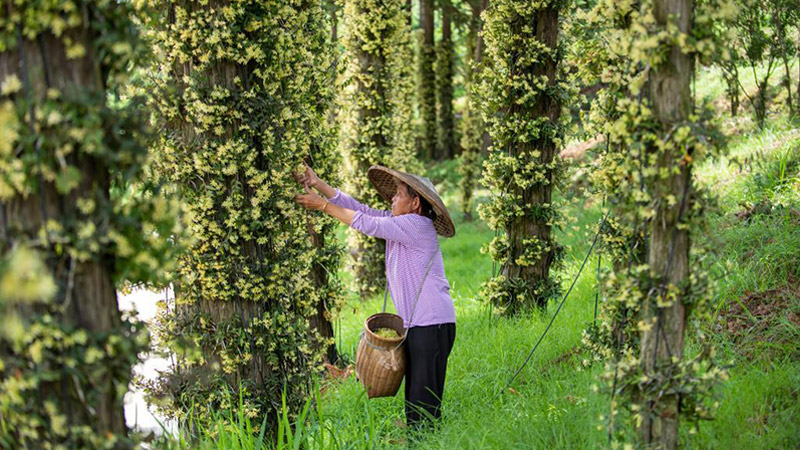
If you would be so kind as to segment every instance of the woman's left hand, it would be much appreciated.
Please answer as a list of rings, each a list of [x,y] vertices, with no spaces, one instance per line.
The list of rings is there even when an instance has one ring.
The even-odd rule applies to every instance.
[[[295,197],[296,202],[302,206],[307,209],[322,210],[328,202],[321,196],[311,191],[309,187],[305,185],[306,194],[300,194]]]

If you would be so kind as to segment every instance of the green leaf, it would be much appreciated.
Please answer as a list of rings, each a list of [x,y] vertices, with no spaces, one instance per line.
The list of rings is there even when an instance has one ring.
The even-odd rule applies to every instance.
[[[78,186],[82,178],[81,172],[76,168],[72,166],[68,166],[60,173],[56,176],[56,188],[60,194],[67,194]]]

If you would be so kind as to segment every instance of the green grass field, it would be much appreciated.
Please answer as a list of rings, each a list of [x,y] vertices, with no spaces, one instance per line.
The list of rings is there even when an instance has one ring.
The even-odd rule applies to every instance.
[[[701,423],[698,432],[689,435],[688,426],[682,427],[682,445],[687,448],[796,448],[800,447],[800,217],[800,131],[784,117],[772,116],[767,130],[756,131],[744,111],[743,117],[726,121],[730,139],[727,155],[701,164],[695,172],[696,182],[710,190],[718,198],[718,207],[709,211],[710,226],[693,237],[694,245],[713,250],[710,270],[720,276],[712,317],[703,319],[701,327],[712,336],[721,363],[729,367],[729,380],[715,389],[719,405],[715,420]],[[478,250],[494,235],[480,220],[465,224],[460,218],[455,191],[454,163],[430,169],[456,220],[457,236],[440,240],[457,313],[457,339],[449,362],[442,419],[437,428],[410,437],[419,449],[602,448],[609,446],[603,417],[608,415],[612,399],[597,390],[603,366],[584,363],[591,358],[581,347],[582,331],[592,322],[595,304],[597,258],[591,258],[543,342],[510,387],[505,387],[556,311],[557,301],[550,304],[546,313],[511,319],[498,317],[479,297],[480,284],[493,274],[492,260]],[[342,381],[322,381],[325,390],[291,438],[285,434],[279,439],[290,448],[338,448],[345,449],[404,448],[409,437],[402,423],[404,419],[402,391],[397,397],[369,400],[353,375]],[[572,220],[557,236],[568,249],[564,267],[559,272],[566,291],[587,252],[602,213],[597,199],[564,201],[564,214]],[[339,349],[352,361],[363,320],[381,309],[382,296],[363,300],[351,296],[337,319]],[[247,431],[246,420],[232,417],[234,424],[202,433],[201,447],[258,448],[262,442]],[[697,88],[716,96],[718,80],[712,72],[701,75]],[[694,350],[690,334],[687,355]],[[288,418],[284,420],[285,429],[293,429]],[[485,198],[489,193],[483,189],[477,193]],[[346,287],[349,275],[342,269]],[[177,441],[164,445],[182,447]]]

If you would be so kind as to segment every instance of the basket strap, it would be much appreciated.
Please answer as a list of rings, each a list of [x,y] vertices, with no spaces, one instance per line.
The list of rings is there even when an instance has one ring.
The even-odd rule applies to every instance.
[[[431,268],[433,262],[438,253],[439,252],[434,252],[427,266],[426,271],[417,293],[413,308],[411,314],[409,318],[409,324],[412,319],[415,312],[416,308],[424,283]],[[382,310],[382,314],[386,312],[387,301],[389,290],[389,281],[387,276],[387,281],[386,285],[384,298]]]
[[[431,268],[434,260],[438,253],[435,251],[430,260],[427,266],[426,271],[421,282],[417,292],[416,297],[411,313],[408,320],[409,324],[411,324],[421,293],[422,289],[423,289],[424,283]],[[404,338],[405,341],[405,335]]]
[[[388,278],[387,276],[387,281],[385,291],[384,299],[383,304],[382,313],[386,313],[387,299],[389,291],[389,283]]]
[[[439,251],[435,251],[427,265],[426,270],[421,283],[418,289],[412,310],[408,322],[411,323],[426,279],[430,271],[433,262]],[[408,332],[408,328],[405,328],[406,332],[405,332],[402,340],[393,349],[389,350],[375,346],[366,339],[364,335],[365,333],[363,329],[359,338],[364,340],[366,344],[375,349],[382,351],[392,351],[403,345],[406,340]],[[387,282],[382,311],[384,314],[386,310],[387,300],[389,289],[389,282],[387,276]]]

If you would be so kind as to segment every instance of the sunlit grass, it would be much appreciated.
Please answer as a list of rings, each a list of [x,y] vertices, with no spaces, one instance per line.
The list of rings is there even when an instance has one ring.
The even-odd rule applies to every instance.
[[[583,331],[594,317],[596,258],[591,259],[543,343],[507,390],[507,381],[524,360],[556,310],[553,302],[546,312],[515,318],[500,318],[480,297],[480,285],[493,274],[493,264],[479,249],[495,235],[480,220],[464,223],[459,212],[455,163],[448,162],[429,171],[456,221],[457,235],[440,241],[457,315],[457,337],[448,368],[442,419],[436,429],[412,437],[420,448],[442,449],[569,448],[607,448],[607,437],[600,415],[608,415],[611,404],[609,396],[593,391],[604,369],[601,365],[584,366],[583,360],[590,358],[579,348]],[[798,159],[800,136],[795,126],[783,117],[771,117],[767,129],[758,132],[748,122],[731,134],[727,155],[702,163],[695,171],[696,182],[718,198],[719,207],[708,211],[710,227],[694,235],[695,245],[713,250],[710,265],[713,273],[722,275],[713,305],[720,310],[746,293],[786,287],[800,279],[800,227],[792,211],[800,211]],[[705,324],[719,350],[719,362],[730,365],[730,379],[716,390],[720,404],[716,420],[701,424],[698,433],[691,435],[682,427],[682,444],[688,448],[796,448],[800,443],[800,362],[788,354],[772,359],[745,359],[729,341],[719,323]],[[404,448],[409,437],[401,424],[404,420],[402,390],[397,397],[369,400],[354,376],[331,386],[311,405],[299,436],[282,440],[286,448],[337,448],[345,449]],[[598,203],[564,202],[563,214],[577,220],[557,233],[557,239],[568,248],[563,267],[556,271],[566,289],[580,266],[601,216]],[[383,296],[362,300],[351,294],[337,321],[337,344],[351,362],[355,357],[355,347],[365,318],[381,309]],[[247,422],[240,418],[219,416],[219,422],[239,424],[200,436],[201,448],[260,448],[247,439]],[[718,97],[721,79],[712,69],[698,77],[698,90]],[[764,201],[781,207],[768,209],[744,222],[735,213]],[[800,343],[800,333],[784,322],[780,332]],[[486,201],[490,192],[481,189],[477,201]],[[800,299],[795,298],[793,306],[800,314]],[[338,237],[343,240],[346,232],[341,226]],[[341,273],[347,282],[349,275],[343,266]]]

